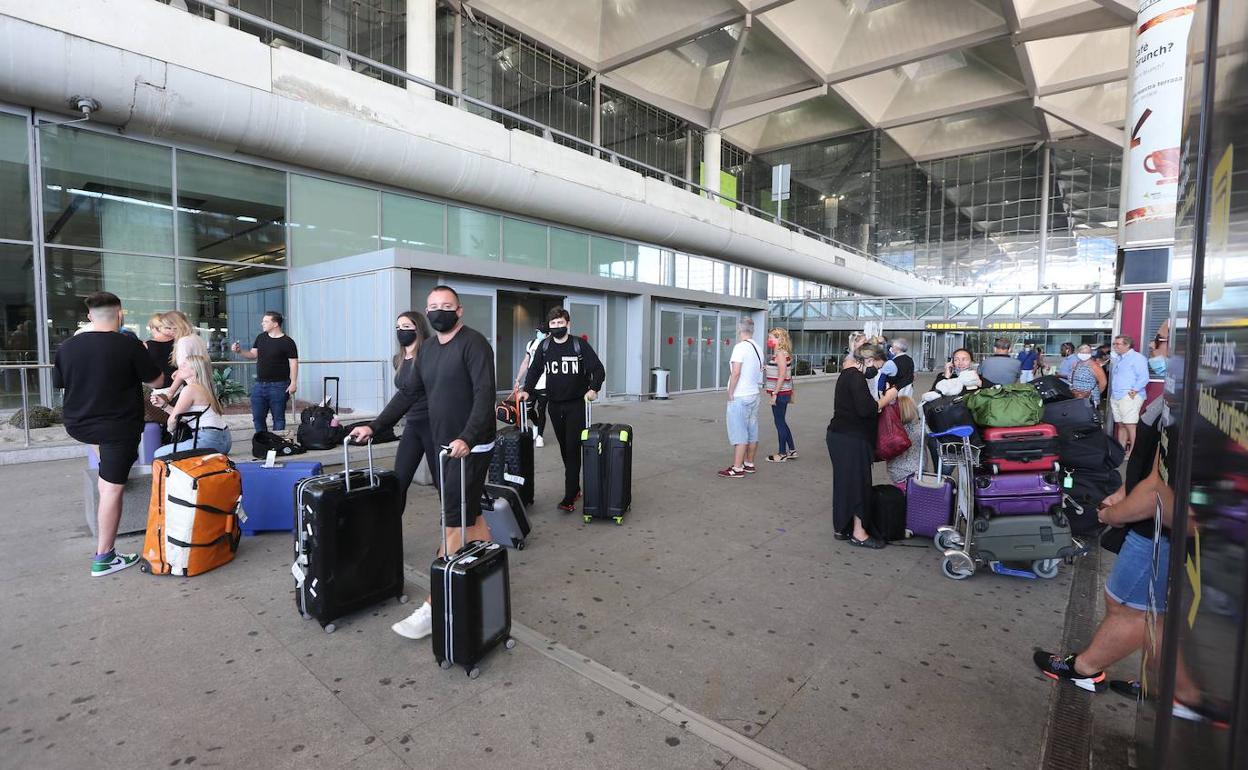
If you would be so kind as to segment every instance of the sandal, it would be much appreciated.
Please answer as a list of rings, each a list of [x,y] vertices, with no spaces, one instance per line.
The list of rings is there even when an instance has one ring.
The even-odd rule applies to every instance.
[[[872,537],[869,536],[861,541],[850,536],[849,543],[853,546],[874,549],[881,549],[884,547],[884,543]]]
[[[765,458],[767,462],[778,463],[785,462],[789,459],[787,455],[779,454],[771,454]]]

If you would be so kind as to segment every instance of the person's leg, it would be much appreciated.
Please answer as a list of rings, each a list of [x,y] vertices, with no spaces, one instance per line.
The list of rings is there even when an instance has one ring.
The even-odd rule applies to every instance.
[[[734,477],[744,475],[744,467],[748,437],[748,431],[743,399],[733,398],[726,403],[726,419],[728,439],[733,448],[733,461],[730,467],[719,472],[719,476]]]
[[[250,395],[250,403],[253,422],[253,430],[257,433],[267,430],[266,425],[266,416],[268,412],[268,408],[265,385],[258,381],[253,384]]]
[[[571,402],[565,405],[564,422],[564,432],[566,439],[566,449],[564,458],[565,472],[565,500],[575,501],[581,491],[581,471],[582,459],[581,436],[586,427],[584,403],[579,402]]]
[[[131,466],[137,461],[139,437],[135,437],[127,441],[102,443],[98,448],[99,463],[97,488],[99,497],[99,504],[97,508],[97,543],[91,571],[92,576],[103,576],[126,568],[139,561],[136,554],[116,554],[114,550],[115,540],[122,513],[124,489]]]
[[[545,433],[548,406],[548,402],[544,391],[539,391],[535,394],[534,403],[534,414],[533,425],[535,438],[540,437]]]
[[[395,458],[394,471],[397,477],[403,501],[403,506],[405,510],[408,492],[421,459],[425,454],[425,449],[417,430],[409,423],[405,428],[400,438]]]
[[[1088,647],[1077,655],[1075,662],[1075,672],[1081,676],[1093,676],[1136,651],[1141,650],[1145,641],[1146,613],[1126,607],[1107,592],[1106,599],[1106,615],[1096,630]]]
[[[115,484],[100,478],[97,485],[99,497],[99,505],[97,511],[97,539],[96,554],[107,554],[113,550],[122,511],[122,501],[124,489],[124,484]]]
[[[747,429],[747,441],[744,462],[747,471],[754,471],[758,442],[758,417],[761,398],[757,397],[747,403],[746,425]]]
[[[574,438],[569,430],[569,414],[580,406],[575,402],[552,402],[548,403],[547,410],[553,432],[559,445],[561,458],[565,468],[565,487],[564,496],[560,502],[561,506],[572,505],[575,492],[579,487],[580,455],[579,430]],[[569,484],[569,467],[575,467],[577,480]],[[573,490],[569,495],[569,489]]]
[[[829,458],[833,469],[832,478],[833,491],[832,500],[832,515],[835,538],[843,540],[847,539],[853,528],[853,521],[849,509],[847,483],[849,477],[843,436],[828,431],[826,435],[826,442]]]
[[[285,411],[289,394],[285,393],[289,383],[287,382],[271,384],[268,398],[269,408],[275,433],[286,430],[286,418]]]

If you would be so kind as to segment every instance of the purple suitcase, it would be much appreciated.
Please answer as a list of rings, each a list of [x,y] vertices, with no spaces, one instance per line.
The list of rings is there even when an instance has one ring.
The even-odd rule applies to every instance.
[[[921,435],[920,440],[921,451],[919,473],[906,481],[906,527],[918,536],[934,537],[939,527],[950,524],[953,510],[953,484],[939,472],[930,477],[923,477],[924,456],[927,446]]]
[[[1031,515],[1036,514],[1047,515],[1062,507],[1063,494],[1056,475],[1050,472],[1019,472],[993,475],[985,474],[977,476],[975,480],[975,499],[978,509],[987,516]]]

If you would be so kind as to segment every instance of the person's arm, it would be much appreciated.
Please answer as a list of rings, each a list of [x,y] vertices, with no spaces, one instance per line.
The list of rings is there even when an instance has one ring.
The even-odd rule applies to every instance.
[[[742,364],[738,361],[734,361],[730,363],[730,369],[731,373],[727,388],[727,396],[729,401],[731,401],[740,377]]]
[[[514,390],[519,391],[521,384],[527,382],[526,374],[529,368],[531,353],[526,351],[519,366],[519,370],[514,380],[513,385]]]
[[[171,409],[167,410],[168,416],[166,426],[170,433],[173,433],[177,425],[179,416],[190,411],[192,404],[199,399],[195,398],[197,388],[202,389],[202,386],[188,383],[183,397],[173,404]],[[206,390],[204,396],[206,401]]]
[[[468,370],[471,387],[472,406],[465,426],[457,438],[465,443],[470,448],[481,443],[489,434],[495,420],[494,405],[496,383],[493,362],[493,350],[483,337],[479,337],[466,347],[464,355],[464,362]]]
[[[582,340],[582,354],[587,365],[588,385],[586,396],[591,400],[597,397],[605,381],[605,368],[596,352],[588,342]]]
[[[289,378],[290,382],[286,390],[287,394],[292,394],[297,391],[298,381],[299,362],[297,357],[288,359],[289,369]]]
[[[1173,499],[1169,488],[1160,475],[1159,462],[1155,462],[1152,473],[1133,488],[1129,495],[1098,511],[1098,518],[1103,522],[1112,526],[1121,527],[1135,522],[1148,520],[1155,515],[1157,495],[1161,495],[1163,506],[1163,523],[1169,524]]]
[[[414,389],[410,390],[399,388],[380,413],[368,426],[373,433],[380,433],[394,427],[410,410],[417,401],[414,395]]]
[[[1102,393],[1105,391],[1107,384],[1107,377],[1102,367],[1098,365],[1090,365],[1089,367],[1093,374],[1097,384],[1098,393]]]
[[[895,401],[898,395],[897,387],[890,385],[883,394],[877,401],[877,411],[881,411],[887,406]]]
[[[1141,354],[1133,367],[1137,386],[1133,388],[1136,392],[1141,394],[1145,392],[1149,381],[1149,371],[1146,358]]]
[[[135,374],[138,380],[153,388],[159,388],[163,383],[165,375],[158,364],[152,359],[145,344],[135,351],[133,362]]]
[[[544,343],[539,343],[530,356],[526,356],[526,360],[531,359],[526,368],[524,382],[522,398],[525,398],[535,390],[538,381],[546,365],[544,347]]]
[[[863,382],[852,385],[849,389],[853,405],[853,411],[856,416],[863,418],[877,416],[879,407],[877,400],[869,391],[865,376],[859,373],[859,379]]]

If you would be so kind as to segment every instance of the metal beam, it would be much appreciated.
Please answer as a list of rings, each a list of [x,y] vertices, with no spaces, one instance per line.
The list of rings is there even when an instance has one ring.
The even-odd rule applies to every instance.
[[[735,44],[734,49],[719,84],[710,112],[710,123],[712,128],[720,129],[728,95],[731,91],[739,66],[741,58],[753,24],[753,14],[747,13],[744,18],[743,25]]]
[[[677,47],[703,35],[739,21],[746,17],[746,12],[730,10],[697,21],[683,28],[667,33],[660,37],[601,61],[596,68],[599,72],[607,73],[636,62],[657,53]]]
[[[1011,35],[1008,27],[1003,24],[1001,26],[961,36],[925,47],[909,49],[896,55],[828,73],[825,78],[828,82],[833,83],[860,77],[940,55],[979,45]]]
[[[1138,16],[1137,3],[1130,0],[1093,0],[1106,10],[1118,16],[1128,23],[1135,23]]]
[[[879,121],[876,127],[884,129],[893,128],[990,108],[1009,103],[1031,99],[1031,95],[1021,89],[1017,92],[996,95],[973,101],[948,105],[923,112]]]
[[[793,56],[812,79],[819,83],[827,82],[826,74],[822,71],[817,63],[781,29],[773,22],[765,16],[759,16],[757,21],[771,33],[781,44],[788,53]]]
[[[1071,110],[1056,105],[1042,98],[1036,97],[1033,102],[1035,107],[1063,122],[1090,135],[1101,139],[1119,149],[1125,149],[1125,141],[1122,129],[1114,129]]]
[[[621,92],[680,117],[698,126],[705,127],[709,125],[709,111],[698,108],[649,90],[615,74],[599,74],[601,83],[605,86]]]
[[[828,86],[825,84],[812,88],[808,88],[785,95],[749,102],[740,103],[739,106],[730,106],[725,109],[721,121],[721,127],[725,128],[740,124],[764,115],[785,110],[804,102],[828,94]]]
[[[1033,102],[1038,95],[1038,85],[1033,65],[1024,43],[1019,38],[1022,29],[1021,18],[1017,6],[1018,0],[1001,0],[1001,8],[1006,17],[1011,34],[1011,44],[1014,50],[1027,90],[1028,95]],[[1041,111],[1033,107],[1034,116],[1044,140],[1048,140],[1052,138],[1048,129],[1048,125]]]

